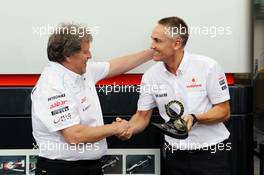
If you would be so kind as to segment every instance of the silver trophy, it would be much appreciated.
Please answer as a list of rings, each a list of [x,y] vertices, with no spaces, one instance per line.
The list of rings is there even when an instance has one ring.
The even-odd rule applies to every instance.
[[[174,100],[172,101],[171,101],[167,104],[165,104],[166,113],[170,118],[170,120],[168,122],[160,124],[161,123],[152,123],[153,127],[154,126],[163,132],[164,134],[177,139],[186,139],[188,136],[188,131],[186,122],[181,118],[184,112],[184,108],[183,104],[180,101]]]

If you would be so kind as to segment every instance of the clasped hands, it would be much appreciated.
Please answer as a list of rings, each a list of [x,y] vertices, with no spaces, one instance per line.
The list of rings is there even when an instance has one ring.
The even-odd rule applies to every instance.
[[[116,135],[119,139],[123,140],[127,140],[131,138],[133,134],[132,128],[130,127],[129,122],[125,120],[118,117],[115,119],[117,120],[112,123],[113,124],[116,126],[116,132],[115,137]]]
[[[117,116],[116,121],[115,121],[112,123],[115,127],[115,131],[116,131],[114,135],[120,139],[123,140],[127,140],[131,138],[133,134],[133,130],[128,121],[125,120],[118,117]],[[191,115],[187,115],[182,118],[186,121],[188,131],[190,131],[192,128],[194,120],[192,116]]]

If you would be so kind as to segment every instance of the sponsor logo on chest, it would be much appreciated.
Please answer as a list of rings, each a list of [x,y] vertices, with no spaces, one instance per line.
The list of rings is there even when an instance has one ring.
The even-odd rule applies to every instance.
[[[50,109],[51,109],[62,106],[66,104],[67,100],[63,100],[65,101],[57,101],[54,103],[50,105]]]
[[[202,85],[198,80],[198,79],[194,77],[190,80],[192,81],[190,82],[185,86],[188,88],[198,88],[202,87]]]
[[[155,97],[158,98],[163,97],[167,97],[167,93],[162,93],[160,94],[155,94]]]
[[[48,101],[51,101],[56,99],[65,97],[65,93],[57,95],[56,95],[48,98]]]
[[[60,108],[56,110],[52,111],[51,112],[51,113],[53,116],[56,115],[63,113],[67,111],[69,111],[69,107],[67,105],[66,107]]]
[[[70,119],[71,119],[71,114],[69,113],[59,116],[56,116],[53,121],[54,124],[58,124],[58,123],[66,121]]]

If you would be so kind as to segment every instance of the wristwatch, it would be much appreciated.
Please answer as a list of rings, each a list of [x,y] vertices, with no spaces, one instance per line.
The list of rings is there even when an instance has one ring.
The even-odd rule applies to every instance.
[[[190,114],[193,118],[193,124],[191,125],[193,125],[198,121],[196,115],[194,114]]]

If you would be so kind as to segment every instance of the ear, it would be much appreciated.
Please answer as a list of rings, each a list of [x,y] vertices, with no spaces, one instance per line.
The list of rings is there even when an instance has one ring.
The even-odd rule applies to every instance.
[[[71,61],[71,58],[69,56],[65,56],[64,55],[65,59],[64,61],[68,63],[72,62]]]
[[[182,47],[182,39],[181,38],[177,38],[173,40],[173,49],[176,50],[177,50]]]

